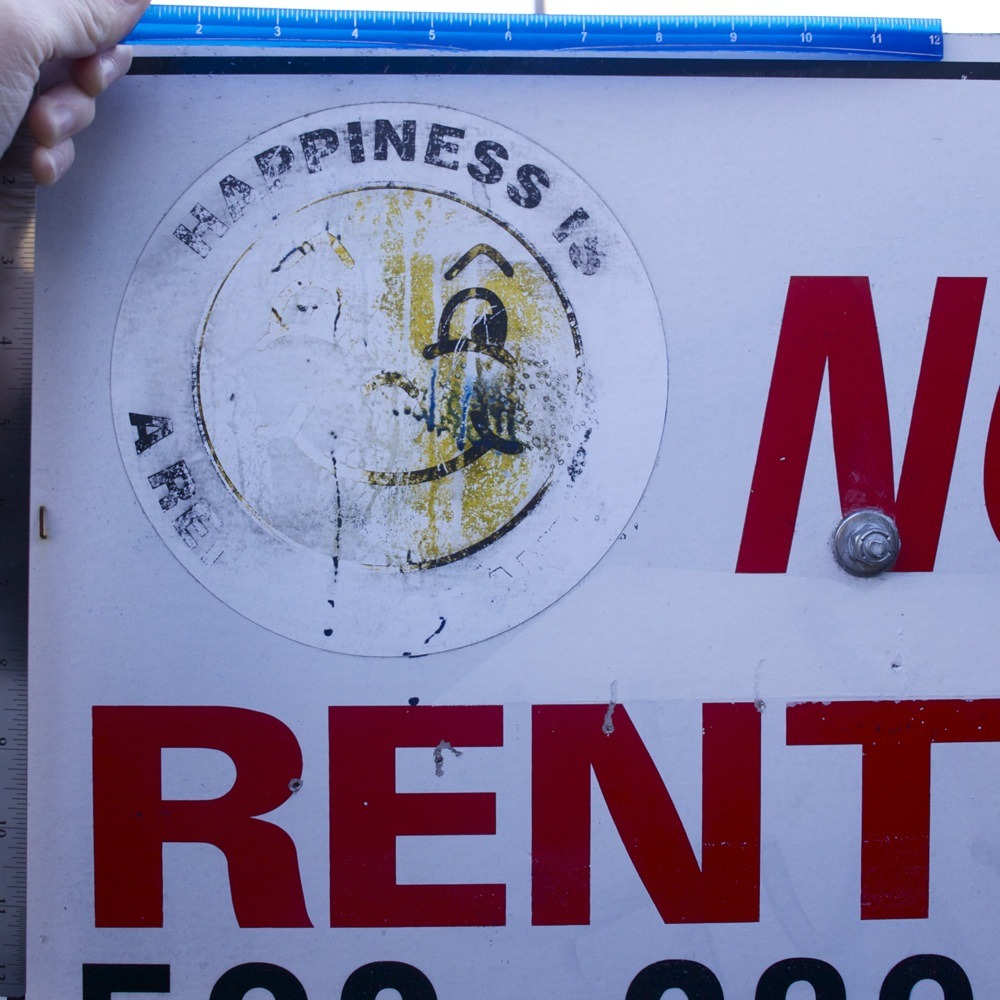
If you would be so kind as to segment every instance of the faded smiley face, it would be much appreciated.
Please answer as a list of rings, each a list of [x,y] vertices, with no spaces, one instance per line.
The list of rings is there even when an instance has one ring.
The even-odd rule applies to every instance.
[[[543,496],[557,467],[570,461],[582,428],[572,427],[582,386],[580,339],[573,310],[549,267],[524,238],[492,214],[447,193],[385,185],[342,192],[306,205],[248,248],[217,288],[198,340],[194,384],[196,409],[204,441],[227,488],[269,530],[297,546],[372,567],[425,568],[452,562],[483,548],[517,524]]]

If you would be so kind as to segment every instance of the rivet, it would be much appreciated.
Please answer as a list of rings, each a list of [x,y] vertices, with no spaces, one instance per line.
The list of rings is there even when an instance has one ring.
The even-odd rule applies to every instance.
[[[855,511],[843,518],[836,530],[833,541],[834,554],[841,567],[850,574],[862,577],[871,577],[891,569],[895,563],[900,549],[900,538],[893,519],[878,509],[864,509]]]

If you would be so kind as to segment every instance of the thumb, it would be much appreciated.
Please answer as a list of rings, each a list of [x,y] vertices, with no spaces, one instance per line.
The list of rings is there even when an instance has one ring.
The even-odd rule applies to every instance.
[[[34,0],[29,10],[21,10],[31,23],[31,33],[40,49],[39,62],[62,58],[72,59],[90,56],[111,48],[133,28],[149,4],[150,0]]]

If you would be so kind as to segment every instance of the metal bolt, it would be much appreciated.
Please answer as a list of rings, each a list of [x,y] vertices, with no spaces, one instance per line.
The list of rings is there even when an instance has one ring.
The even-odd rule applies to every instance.
[[[881,511],[873,509],[855,511],[843,518],[836,530],[833,541],[834,552],[839,565],[850,574],[863,577],[875,576],[891,568],[899,555],[900,539],[894,521]]]

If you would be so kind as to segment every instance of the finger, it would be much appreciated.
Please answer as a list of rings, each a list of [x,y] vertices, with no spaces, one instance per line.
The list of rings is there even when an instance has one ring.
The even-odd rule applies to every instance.
[[[86,93],[95,98],[99,96],[113,83],[127,73],[132,61],[132,50],[130,46],[119,46],[93,56],[76,60],[71,67],[71,75],[74,82]]]
[[[83,90],[74,82],[70,81],[59,85],[37,99],[28,115],[28,125],[35,140],[43,147],[53,147],[90,125],[95,117],[95,99]]]
[[[150,0],[86,0],[88,6],[98,8],[96,20],[98,29],[96,36],[92,38],[94,50],[99,51],[107,49],[116,44],[131,31],[150,4]]]
[[[61,57],[82,58],[107,50],[114,45],[132,29],[149,4],[149,0],[36,0],[22,15],[34,25],[31,34],[43,42],[44,50],[40,62]]]
[[[72,139],[67,139],[50,148],[39,146],[34,150],[32,158],[32,172],[37,184],[49,186],[57,182],[69,169],[75,158],[75,147]]]

